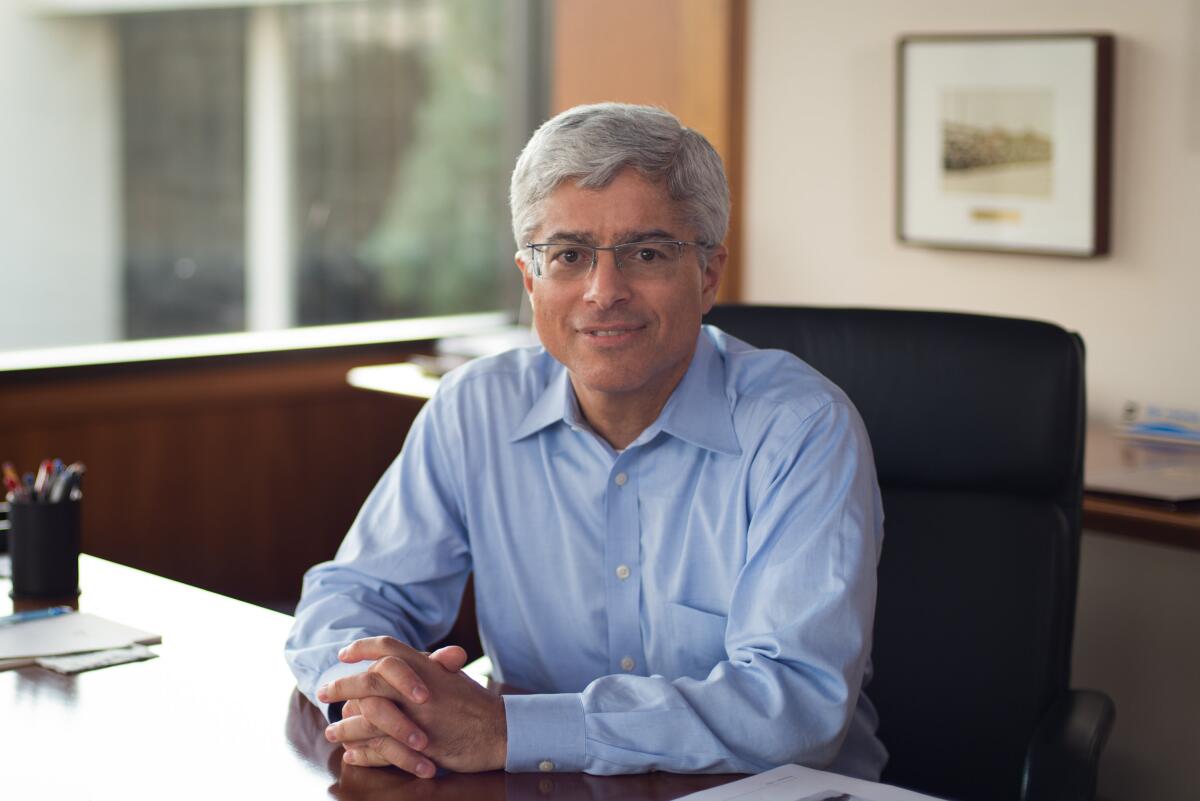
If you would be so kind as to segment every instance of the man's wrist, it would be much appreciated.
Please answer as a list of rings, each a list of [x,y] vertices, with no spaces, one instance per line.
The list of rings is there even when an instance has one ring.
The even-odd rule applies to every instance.
[[[496,750],[490,765],[491,769],[498,770],[505,770],[507,763],[508,744],[506,708],[503,699],[498,696],[498,725],[494,732],[493,740],[496,744]]]

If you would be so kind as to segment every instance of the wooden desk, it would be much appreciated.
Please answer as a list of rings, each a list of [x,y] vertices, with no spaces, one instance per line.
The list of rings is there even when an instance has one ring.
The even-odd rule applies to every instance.
[[[669,799],[730,781],[734,776],[686,776],[660,773],[639,776],[596,777],[579,774],[448,774],[433,780],[419,780],[392,769],[342,767],[340,751],[322,738],[324,722],[319,712],[294,689],[294,681],[282,657],[282,645],[291,622],[290,617],[86,555],[81,560],[81,609],[163,635],[158,659],[65,677],[36,667],[0,673],[0,794],[7,799],[176,799],[448,799]],[[0,580],[0,615],[10,612],[8,580]]]
[[[1094,426],[1089,428],[1086,445],[1085,490],[1083,505],[1083,526],[1087,529],[1192,549],[1200,550],[1200,510],[1175,510],[1156,502],[1100,494],[1086,491],[1086,477],[1089,470],[1103,470],[1120,465],[1140,465],[1150,461],[1156,464],[1166,464],[1192,470],[1200,468],[1200,448],[1192,446],[1152,444],[1117,437],[1109,430]]]

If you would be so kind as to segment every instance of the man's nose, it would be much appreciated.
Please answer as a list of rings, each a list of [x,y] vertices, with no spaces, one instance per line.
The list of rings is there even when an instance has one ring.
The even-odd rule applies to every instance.
[[[584,299],[603,308],[608,308],[630,298],[630,284],[624,273],[619,269],[614,250],[597,251],[595,265],[585,279],[587,285],[584,294]]]

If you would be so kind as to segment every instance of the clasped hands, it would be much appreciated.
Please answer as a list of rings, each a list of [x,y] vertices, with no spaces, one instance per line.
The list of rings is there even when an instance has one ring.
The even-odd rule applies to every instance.
[[[338,652],[340,661],[349,663],[376,660],[365,672],[333,680],[317,690],[318,699],[326,703],[344,701],[342,720],[326,727],[326,739],[344,746],[343,762],[359,766],[395,766],[423,778],[433,778],[438,766],[463,773],[503,769],[507,754],[507,733],[503,699],[460,671],[467,659],[464,650],[454,645],[426,655],[391,637],[375,637],[355,641]]]

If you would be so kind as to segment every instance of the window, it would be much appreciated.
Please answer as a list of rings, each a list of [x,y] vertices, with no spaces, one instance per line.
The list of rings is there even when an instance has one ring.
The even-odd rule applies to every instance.
[[[245,12],[223,11],[131,15],[119,19],[121,176],[123,189],[123,337],[127,339],[236,331],[245,329],[245,50]]]
[[[517,307],[519,296],[507,206],[507,182],[516,154],[544,113],[543,4],[533,0],[344,0],[242,8],[210,8],[79,17],[41,16],[0,8],[0,44],[24,36],[32,48],[57,47],[95,57],[56,60],[46,83],[75,81],[89,103],[65,106],[59,120],[37,122],[36,89],[29,90],[31,124],[19,142],[0,134],[0,149],[34,148],[34,159],[68,172],[71,164],[93,164],[98,151],[111,162],[59,187],[80,197],[44,209],[40,234],[29,233],[24,249],[47,275],[44,292],[26,292],[28,310],[0,321],[0,350],[31,345],[19,332],[40,317],[63,321],[35,343],[53,345],[365,321]],[[74,137],[87,154],[44,152],[37,133],[65,124],[99,138]],[[76,231],[77,258],[55,254],[54,232]],[[107,310],[100,315],[71,311],[70,304]],[[11,263],[0,262],[0,280],[8,282]],[[0,74],[15,59],[0,54]],[[93,287],[74,298],[66,288]]]

